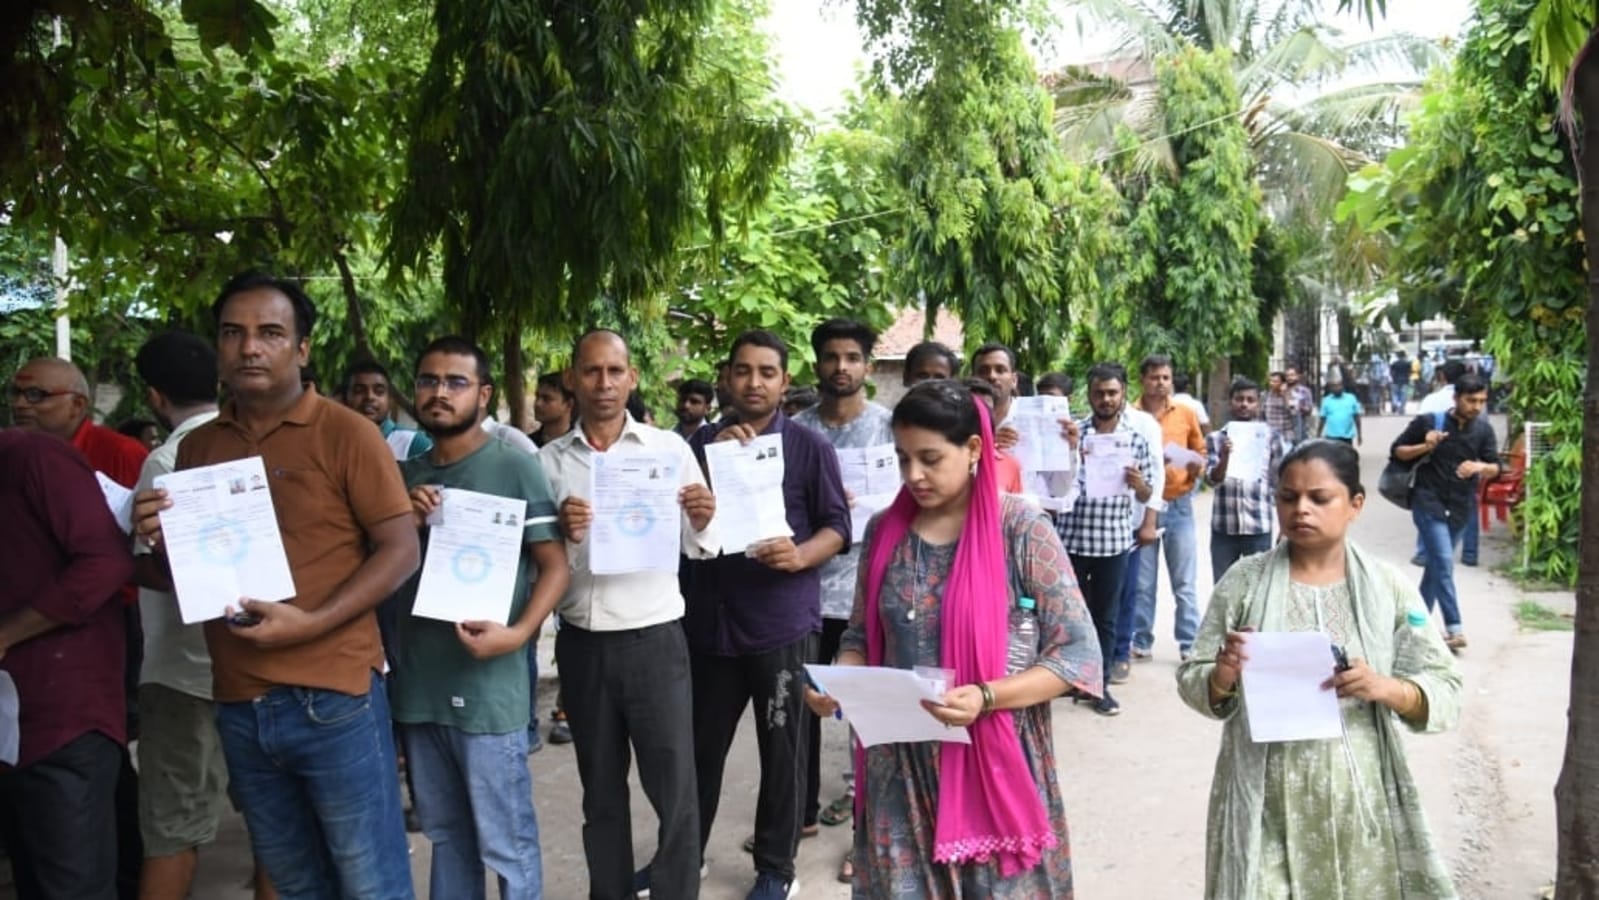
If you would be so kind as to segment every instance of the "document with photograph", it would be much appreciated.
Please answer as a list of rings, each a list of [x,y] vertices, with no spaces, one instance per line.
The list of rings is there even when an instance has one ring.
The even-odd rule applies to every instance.
[[[1071,413],[1068,398],[1053,396],[1014,397],[1006,424],[1018,432],[1018,441],[1008,452],[1017,460],[1025,472],[1034,473],[1069,471],[1073,468],[1072,450],[1062,435],[1061,420],[1070,418]]]
[[[759,436],[745,445],[733,439],[705,444],[705,457],[716,502],[716,518],[730,552],[742,542],[745,547],[767,540],[792,536],[793,532],[787,523],[783,489],[785,467],[781,434]]]
[[[1270,454],[1270,431],[1267,423],[1259,422],[1234,421],[1227,424],[1224,430],[1232,445],[1227,468],[1226,479],[1248,482],[1257,482],[1267,479]]]
[[[1126,469],[1136,464],[1132,434],[1128,432],[1096,433],[1089,430],[1082,438],[1084,496],[1091,499],[1101,499],[1128,495],[1132,492],[1126,481]]]
[[[515,583],[524,539],[527,501],[455,488],[442,488],[439,507],[428,532],[428,539],[412,615],[451,622],[486,621],[508,624],[516,590],[527,591],[528,585]]]
[[[681,549],[682,515],[678,498],[681,482],[678,455],[640,452],[628,453],[614,449],[610,452],[591,454],[589,497],[593,517],[587,538],[589,567],[595,575],[646,572],[677,573]]]
[[[901,486],[897,455],[893,444],[882,444],[863,448],[836,448],[843,484],[851,499],[852,542],[859,542],[864,539],[865,528],[872,515],[892,504]]]
[[[262,458],[257,456],[160,475],[152,485],[166,491],[173,505],[159,514],[164,544],[183,621],[188,624],[222,617],[228,607],[238,608],[241,598],[276,602],[296,595]]]

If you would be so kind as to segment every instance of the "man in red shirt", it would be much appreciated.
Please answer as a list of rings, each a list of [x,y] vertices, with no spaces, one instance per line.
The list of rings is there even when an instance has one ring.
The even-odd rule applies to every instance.
[[[21,428],[47,433],[71,443],[87,460],[92,468],[127,488],[134,488],[148,451],[143,444],[112,429],[91,422],[88,384],[82,372],[70,361],[47,357],[30,360],[17,372],[7,390],[14,424]]]
[[[14,766],[0,763],[0,843],[10,858],[20,897],[116,898],[117,841],[114,796],[125,751],[124,620],[116,591],[133,574],[128,542],[115,523],[85,460],[60,441],[17,428],[0,432],[0,519],[8,523],[0,550],[0,671],[13,681],[20,704],[20,744]]]

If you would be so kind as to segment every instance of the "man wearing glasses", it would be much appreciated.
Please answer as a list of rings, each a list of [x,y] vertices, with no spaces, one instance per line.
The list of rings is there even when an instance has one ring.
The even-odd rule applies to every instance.
[[[91,421],[88,384],[82,372],[71,362],[55,358],[39,358],[27,362],[17,373],[6,390],[12,421],[17,427],[49,434],[71,443],[88,461],[92,468],[129,489],[136,484],[148,450],[138,441]]]

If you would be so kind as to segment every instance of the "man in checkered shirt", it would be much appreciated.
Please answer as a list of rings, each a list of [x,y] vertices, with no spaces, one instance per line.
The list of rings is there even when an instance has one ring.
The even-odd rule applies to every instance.
[[[1121,709],[1108,690],[1123,580],[1127,573],[1127,556],[1135,542],[1135,529],[1152,542],[1157,512],[1136,506],[1150,501],[1156,464],[1147,442],[1124,418],[1127,376],[1124,366],[1101,362],[1088,372],[1088,395],[1093,414],[1079,423],[1085,447],[1091,434],[1127,434],[1132,447],[1134,464],[1126,468],[1127,492],[1111,497],[1089,497],[1085,488],[1085,466],[1079,465],[1077,473],[1078,498],[1071,511],[1056,515],[1056,528],[1068,553],[1102,648],[1105,689],[1094,710],[1104,715],[1116,715]]]
[[[1219,582],[1229,567],[1241,557],[1269,550],[1276,516],[1274,495],[1278,468],[1286,450],[1280,434],[1268,428],[1270,444],[1266,474],[1245,481],[1229,473],[1228,465],[1232,451],[1232,441],[1224,427],[1207,435],[1207,482],[1215,488],[1212,512],[1210,549],[1214,583]],[[1233,382],[1230,391],[1231,422],[1253,422],[1258,419],[1261,399],[1259,386],[1252,380],[1240,377]]]

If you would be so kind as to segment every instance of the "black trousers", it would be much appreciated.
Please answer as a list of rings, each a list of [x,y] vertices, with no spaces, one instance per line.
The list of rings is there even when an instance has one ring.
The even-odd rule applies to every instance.
[[[808,827],[817,824],[820,808],[820,766],[821,720],[813,715],[810,718],[806,793],[802,825]],[[820,664],[832,664],[838,653],[842,637],[848,626],[848,620],[823,617],[817,652],[814,662]]]
[[[115,794],[124,751],[114,740],[97,731],[82,735],[31,765],[0,774],[0,839],[11,862],[18,900],[114,900],[117,896],[118,845]]]
[[[690,900],[698,896],[701,856],[692,734],[682,720],[692,701],[689,656],[682,626],[676,621],[636,630],[592,632],[564,623],[556,639],[564,693],[571,703],[566,711],[583,790],[583,842],[593,900],[631,900],[634,868],[628,778],[633,752],[637,755],[639,780],[659,819],[657,852],[651,866],[652,897],[662,900]]]
[[[816,635],[812,634],[786,645],[759,653],[730,657],[692,653],[694,746],[699,795],[700,847],[706,848],[719,803],[726,759],[744,711],[753,700],[761,774],[756,806],[754,856],[755,870],[773,873],[783,879],[792,881],[807,769],[808,731],[815,717],[803,703],[804,665],[815,657]]]
[[[1101,557],[1070,554],[1070,560],[1089,611],[1101,646],[1104,684],[1107,689],[1114,655],[1120,603],[1124,578],[1134,574],[1128,572],[1127,551],[1116,555]]]

